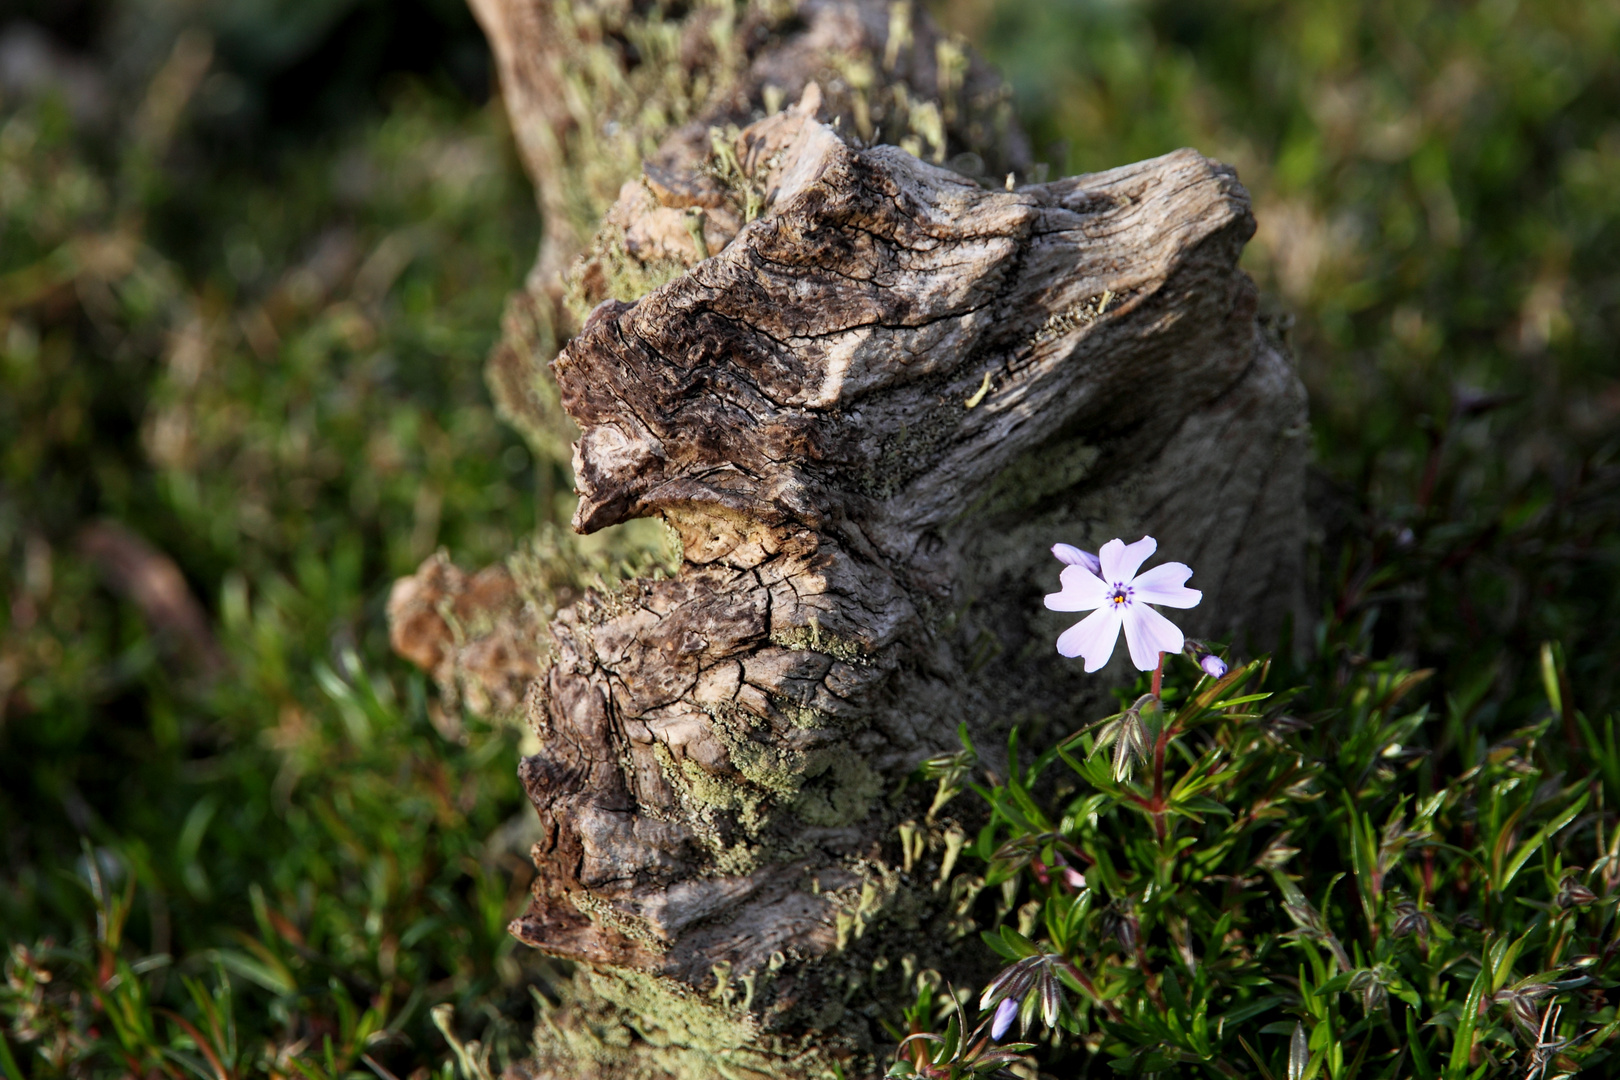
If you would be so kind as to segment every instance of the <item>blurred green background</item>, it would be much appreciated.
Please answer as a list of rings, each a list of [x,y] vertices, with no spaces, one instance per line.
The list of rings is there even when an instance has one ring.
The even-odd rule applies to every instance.
[[[507,292],[522,283],[543,227],[511,146],[478,28],[455,0],[26,0],[0,26],[0,935],[9,949],[0,1027],[25,1074],[174,1071],[179,1063],[285,1076],[442,1067],[451,1053],[429,1011],[498,1067],[522,1051],[545,964],[503,932],[525,896],[527,820],[514,770],[521,734],[512,725],[443,713],[422,675],[388,652],[383,608],[390,583],[440,547],[468,568],[495,560],[571,512],[566,461],[542,460],[496,418],[481,376]],[[1539,646],[1553,641],[1566,659],[1566,708],[1596,718],[1615,708],[1620,634],[1620,7],[1609,1],[940,0],[935,13],[1007,72],[1038,150],[1060,173],[1103,168],[1189,145],[1238,166],[1261,223],[1246,260],[1273,308],[1288,313],[1313,415],[1317,642],[1346,659],[1399,655],[1438,671],[1426,688],[1444,721],[1436,754],[1461,767],[1540,708]]]

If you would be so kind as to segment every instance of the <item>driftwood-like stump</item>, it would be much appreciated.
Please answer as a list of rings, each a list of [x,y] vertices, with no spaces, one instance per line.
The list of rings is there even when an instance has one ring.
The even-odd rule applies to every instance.
[[[881,1073],[878,1018],[909,997],[920,969],[962,963],[980,881],[957,865],[964,827],[930,811],[932,784],[896,792],[923,759],[954,750],[962,723],[993,768],[1015,722],[1039,739],[1043,725],[1075,723],[1098,703],[1125,649],[1095,678],[1054,654],[1064,619],[1041,608],[1058,583],[1053,541],[1159,538],[1161,556],[1190,563],[1205,601],[1177,621],[1191,633],[1271,647],[1299,610],[1303,539],[1304,394],[1278,341],[1257,319],[1256,289],[1236,265],[1255,222],[1232,171],[1188,150],[1100,174],[1005,189],[852,133],[850,103],[822,94],[826,64],[800,64],[794,103],[744,125],[676,129],[622,189],[563,284],[537,276],[530,297],[589,313],[554,363],[557,391],[528,375],[531,427],[546,424],[553,393],[578,429],[576,529],[660,516],[680,535],[680,574],[585,594],[553,613],[526,602],[502,571],[470,579],[434,562],[395,589],[395,643],[404,654],[503,691],[537,671],[523,706],[542,748],[520,765],[542,824],[533,901],[513,932],[580,967],[563,1004],[541,1022],[533,1071],[546,1076],[827,1076]],[[942,40],[901,5],[802,3],[797,23],[776,24],[721,98],[744,117],[759,72],[833,13],[882,58],[886,31]],[[479,5],[511,96],[515,59],[497,27],[565,5],[483,0]],[[550,167],[567,168],[553,124]],[[506,378],[523,366],[521,350],[507,347]]]

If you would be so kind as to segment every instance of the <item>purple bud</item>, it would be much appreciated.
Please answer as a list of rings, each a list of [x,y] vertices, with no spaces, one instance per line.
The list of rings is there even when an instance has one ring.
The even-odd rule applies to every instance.
[[[1199,665],[1206,674],[1215,679],[1221,678],[1228,672],[1228,665],[1220,658],[1212,654],[1206,654],[1199,658]]]
[[[1060,561],[1066,564],[1080,566],[1090,571],[1094,575],[1101,576],[1101,564],[1097,555],[1067,544],[1059,543],[1052,546],[1052,554]]]
[[[1078,890],[1086,887],[1086,880],[1083,874],[1070,867],[1065,867],[1064,872],[1064,881],[1072,888]]]
[[[1003,999],[997,1006],[992,1025],[991,1036],[993,1040],[998,1041],[1002,1038],[1010,1027],[1018,1011],[1018,1003],[1013,998],[1009,997]]]

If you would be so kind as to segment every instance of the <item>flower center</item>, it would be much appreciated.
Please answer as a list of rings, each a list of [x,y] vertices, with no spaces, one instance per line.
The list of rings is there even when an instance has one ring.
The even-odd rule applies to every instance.
[[[1121,584],[1116,584],[1108,598],[1108,602],[1118,609],[1129,604],[1133,590]]]

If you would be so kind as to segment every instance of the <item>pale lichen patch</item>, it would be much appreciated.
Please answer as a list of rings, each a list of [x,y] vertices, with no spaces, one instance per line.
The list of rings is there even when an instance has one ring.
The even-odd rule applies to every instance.
[[[721,705],[709,711],[715,722],[715,730],[726,747],[731,763],[747,780],[773,795],[787,799],[795,798],[802,786],[810,763],[810,754],[770,745],[752,737],[750,731],[768,726],[764,719],[740,708]]]
[[[1084,481],[1091,475],[1101,455],[1100,449],[1088,440],[1072,439],[1024,456],[1015,461],[991,483],[985,493],[967,507],[962,517],[1010,514],[1029,508],[1054,495],[1070,490]]]
[[[740,841],[728,844],[724,838],[733,822],[749,838],[757,837],[769,823],[766,795],[750,786],[710,772],[688,758],[677,762],[665,745],[655,744],[654,752],[663,773],[677,793],[690,820],[702,826],[693,830],[698,840],[709,850],[713,873],[719,876],[744,876],[756,870],[765,859],[762,845]]]
[[[808,625],[777,630],[771,634],[770,641],[780,647],[797,651],[815,651],[847,663],[859,665],[869,662],[869,651],[860,642],[823,631],[817,619],[812,617]]]
[[[682,275],[688,267],[684,262],[669,258],[656,258],[644,261],[630,252],[623,229],[616,226],[605,226],[594,242],[590,251],[576,264],[567,277],[564,298],[571,314],[582,323],[596,305],[605,300],[633,302]]]
[[[1112,290],[1106,290],[1099,295],[1088,297],[1070,304],[1049,316],[1032,337],[1031,344],[1038,344],[1053,340],[1096,321],[1105,314],[1116,297]]]
[[[571,983],[560,988],[566,1009],[543,1008],[535,1034],[536,1065],[558,1069],[554,1075],[580,1075],[581,1062],[596,1067],[590,1074],[620,1080],[768,1080],[788,1074],[832,1080],[855,1049],[848,1041],[834,1036],[816,1040],[788,1039],[765,1031],[743,1004],[775,971],[754,972],[705,994],[668,978],[618,966],[578,970]]]
[[[667,945],[646,919],[625,912],[587,890],[582,889],[571,892],[568,898],[575,907],[598,924],[606,926],[628,937],[652,951],[660,953],[666,951]]]
[[[792,809],[805,823],[822,827],[836,827],[852,824],[865,818],[884,789],[883,778],[862,758],[855,755],[839,755],[827,757],[825,768],[819,774],[807,776],[805,784],[792,805]]]

